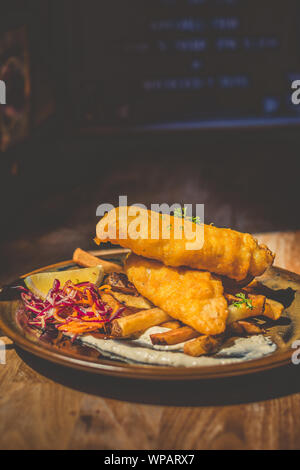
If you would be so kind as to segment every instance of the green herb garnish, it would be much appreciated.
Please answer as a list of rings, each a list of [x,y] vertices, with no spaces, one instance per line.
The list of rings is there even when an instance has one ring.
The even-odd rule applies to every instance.
[[[244,304],[250,309],[252,310],[253,309],[252,300],[247,298],[246,297],[244,293],[239,293],[235,295],[242,300],[236,301],[232,304],[232,305],[238,308],[239,308]]]
[[[185,219],[197,224],[201,224],[201,220],[200,217],[196,216],[197,217],[191,217],[187,216],[187,209],[185,208],[175,208],[174,213],[174,217],[185,218]]]
[[[183,208],[175,208],[174,213],[174,217],[178,217],[181,218],[186,216],[186,208],[182,209]]]

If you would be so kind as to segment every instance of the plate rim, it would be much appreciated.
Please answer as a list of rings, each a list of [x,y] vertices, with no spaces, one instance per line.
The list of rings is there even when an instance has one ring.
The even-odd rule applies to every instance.
[[[22,349],[32,354],[50,362],[74,369],[96,374],[134,379],[161,380],[166,381],[173,380],[191,380],[214,379],[244,375],[261,372],[285,365],[291,363],[292,349],[265,356],[261,358],[235,363],[222,365],[187,367],[169,367],[141,364],[129,364],[101,358],[96,362],[87,359],[83,360],[73,354],[61,353],[51,350],[41,344],[29,339],[25,334],[10,327],[5,321],[0,311],[0,328],[4,334],[10,338],[14,343]],[[20,280],[29,275],[49,269],[70,264],[76,265],[73,260],[67,260],[41,267],[19,277]],[[113,249],[109,250],[91,250],[88,252],[103,256],[109,256],[113,254],[120,254],[129,252],[125,249]],[[279,268],[274,268],[294,276],[300,276],[295,273]]]

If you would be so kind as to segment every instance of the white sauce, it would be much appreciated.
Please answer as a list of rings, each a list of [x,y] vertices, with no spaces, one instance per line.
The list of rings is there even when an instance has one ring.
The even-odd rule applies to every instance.
[[[179,367],[207,366],[236,363],[260,358],[270,354],[276,350],[276,345],[268,338],[261,335],[257,335],[246,338],[238,338],[231,347],[224,348],[213,356],[203,356],[194,358],[183,353],[183,343],[169,346],[152,345],[150,338],[150,334],[163,332],[169,330],[161,327],[151,327],[137,339],[133,340],[107,340],[95,338],[90,335],[82,336],[82,343],[95,348],[104,356],[114,359],[120,360],[124,362]]]

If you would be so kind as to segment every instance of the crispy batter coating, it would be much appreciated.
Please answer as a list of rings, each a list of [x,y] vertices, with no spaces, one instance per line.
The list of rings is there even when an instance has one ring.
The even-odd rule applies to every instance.
[[[162,263],[132,254],[130,254],[125,263],[125,270],[129,279],[140,293],[151,301],[158,307],[174,318],[179,320],[195,329],[200,333],[210,335],[215,335],[221,333],[225,330],[228,312],[227,303],[223,295],[223,289],[222,282],[207,272],[203,271],[193,270],[186,268],[173,268],[164,266]]]
[[[219,228],[209,225],[202,225],[204,237],[203,247],[199,249],[187,249],[187,244],[193,240],[187,239],[184,232],[181,239],[177,239],[174,235],[175,227],[181,219],[170,216],[166,225],[164,225],[164,217],[152,211],[140,209],[140,217],[141,223],[139,236],[133,239],[128,228],[137,219],[136,215],[128,215],[129,207],[109,211],[98,224],[96,230],[98,239],[102,242],[110,242],[130,249],[136,254],[161,261],[167,266],[186,266],[197,269],[205,270],[240,281],[244,280],[252,276],[260,276],[273,263],[274,255],[265,245],[259,245],[253,236],[247,233],[242,233],[229,229]],[[157,238],[150,237],[153,229],[157,230]],[[184,222],[189,226],[194,230],[196,224],[189,222]],[[165,237],[169,229],[169,237]],[[103,227],[106,227],[106,233],[104,233]]]

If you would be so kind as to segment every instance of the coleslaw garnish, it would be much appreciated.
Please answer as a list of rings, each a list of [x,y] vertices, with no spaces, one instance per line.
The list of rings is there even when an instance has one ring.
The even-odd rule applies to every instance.
[[[120,316],[125,307],[117,307],[113,310],[101,297],[101,292],[106,293],[110,290],[110,286],[105,285],[98,289],[92,282],[83,282],[78,284],[74,284],[69,280],[61,287],[59,280],[55,279],[52,287],[44,300],[39,298],[26,288],[19,286],[23,303],[29,318],[28,323],[32,327],[44,329],[50,325],[65,333],[70,333],[76,337],[81,334],[105,330],[109,323]]]

